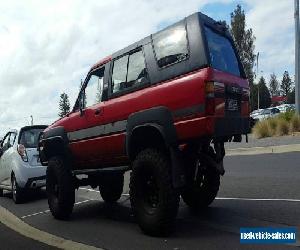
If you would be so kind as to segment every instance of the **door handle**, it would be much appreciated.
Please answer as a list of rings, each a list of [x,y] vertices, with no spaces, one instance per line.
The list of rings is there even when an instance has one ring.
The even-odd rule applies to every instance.
[[[101,113],[101,109],[99,108],[98,107],[95,111],[95,115],[100,115]]]

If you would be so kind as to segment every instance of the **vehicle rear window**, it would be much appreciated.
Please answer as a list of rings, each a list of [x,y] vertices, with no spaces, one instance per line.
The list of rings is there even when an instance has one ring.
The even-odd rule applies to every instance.
[[[41,132],[46,128],[36,128],[32,129],[24,130],[21,134],[20,140],[19,144],[21,144],[25,146],[27,148],[36,148],[38,144],[38,139],[40,132]]]
[[[153,43],[153,47],[155,52],[156,59],[159,67],[164,67],[168,65],[176,63],[186,59],[188,55],[188,46],[186,30],[184,23],[181,23],[177,25],[157,33],[152,36]]]
[[[233,74],[234,75],[240,76],[240,73],[238,61],[230,40],[224,36],[223,36],[209,28],[205,26],[205,32],[207,40],[211,66],[216,69]]]

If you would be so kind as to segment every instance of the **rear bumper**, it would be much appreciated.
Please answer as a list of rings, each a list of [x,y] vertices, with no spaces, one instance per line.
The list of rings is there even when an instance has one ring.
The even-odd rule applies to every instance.
[[[178,140],[179,138],[179,143],[183,143],[189,140],[192,140],[200,138],[217,138],[217,137],[221,138],[250,133],[250,117],[217,117],[209,116],[207,117],[200,117],[183,121],[177,122],[175,123],[175,127],[177,132]]]
[[[45,186],[46,182],[45,183],[46,177],[46,171],[47,167],[45,166],[28,166],[28,164],[24,163],[20,166],[16,169],[15,168],[15,173],[17,180],[18,185],[22,188],[35,188]],[[32,184],[35,183],[34,185]]]
[[[44,187],[46,184],[46,177],[45,175],[43,176],[36,177],[30,178],[29,178],[25,186],[25,188],[29,189],[30,188],[34,188],[32,189],[37,188]]]
[[[222,118],[217,118],[215,122],[214,136],[219,137],[237,135],[246,134],[250,133],[250,119],[247,117],[226,117]]]

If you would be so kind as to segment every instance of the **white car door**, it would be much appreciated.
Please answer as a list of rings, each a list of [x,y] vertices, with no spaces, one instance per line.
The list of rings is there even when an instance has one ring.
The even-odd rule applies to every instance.
[[[12,157],[14,156],[14,152],[15,148],[13,147],[16,137],[16,133],[12,132],[10,134],[8,149],[5,151],[4,160],[5,163],[4,168],[4,173],[5,177],[4,184],[9,185],[11,184],[11,180],[12,164]]]
[[[6,162],[7,154],[6,154],[9,147],[9,145],[10,133],[7,133],[1,145],[2,150],[2,154],[0,158],[0,183],[3,184],[7,178]]]

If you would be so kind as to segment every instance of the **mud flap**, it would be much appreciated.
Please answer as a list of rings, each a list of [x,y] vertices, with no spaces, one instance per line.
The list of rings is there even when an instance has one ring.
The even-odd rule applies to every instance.
[[[171,172],[172,170],[172,179],[173,187],[176,188],[180,188],[186,185],[184,166],[183,157],[181,157],[181,155],[182,153],[177,149],[173,147],[171,147],[170,149],[170,153],[172,166]]]

